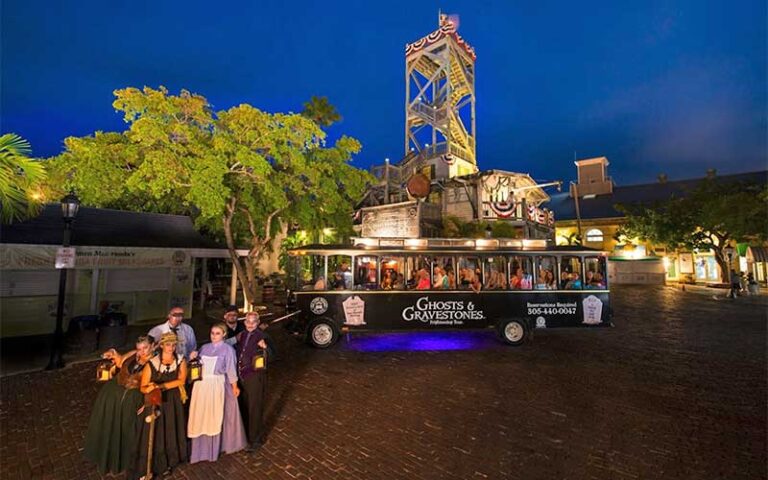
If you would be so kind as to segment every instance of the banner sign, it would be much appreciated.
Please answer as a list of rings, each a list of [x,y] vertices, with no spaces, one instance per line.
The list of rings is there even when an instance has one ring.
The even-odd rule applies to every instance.
[[[0,247],[0,269],[7,270],[28,270],[62,268],[91,269],[96,268],[129,268],[188,267],[192,264],[190,255],[183,250],[175,249],[142,248],[130,247],[102,247],[80,246],[67,249],[52,245],[36,245],[4,244]]]
[[[408,203],[384,207],[376,207],[368,209],[363,209],[362,232],[362,237],[397,238],[419,238],[419,223],[418,208],[416,204],[412,202]]]

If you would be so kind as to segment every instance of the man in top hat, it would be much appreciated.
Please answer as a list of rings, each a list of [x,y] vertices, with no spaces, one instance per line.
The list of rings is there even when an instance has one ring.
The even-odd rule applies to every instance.
[[[238,333],[245,330],[243,323],[238,321],[238,316],[239,310],[236,305],[230,305],[225,309],[224,316],[224,322],[227,326],[226,339],[227,340],[234,338]]]
[[[157,344],[160,340],[163,334],[170,332],[174,333],[177,337],[177,347],[176,352],[181,355],[187,360],[196,356],[196,345],[197,347],[196,337],[193,328],[189,325],[183,322],[184,312],[183,307],[175,306],[168,312],[167,321],[154,327],[149,331],[148,335],[152,337],[153,341]]]

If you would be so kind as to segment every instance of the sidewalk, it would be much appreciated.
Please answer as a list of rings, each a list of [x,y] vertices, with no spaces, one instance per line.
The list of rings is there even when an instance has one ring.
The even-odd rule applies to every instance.
[[[680,284],[667,284],[664,288],[684,293],[692,294],[707,297],[714,301],[733,302],[745,305],[752,305],[762,307],[768,307],[768,289],[762,288],[759,294],[745,295],[743,294],[735,299],[727,297],[729,289],[725,288],[717,288],[704,285]]]

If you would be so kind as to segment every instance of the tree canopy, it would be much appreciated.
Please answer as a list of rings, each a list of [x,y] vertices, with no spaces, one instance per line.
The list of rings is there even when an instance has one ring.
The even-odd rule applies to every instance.
[[[724,249],[733,242],[762,241],[768,236],[768,189],[765,185],[745,183],[733,183],[716,178],[702,180],[693,188],[667,200],[650,205],[618,205],[619,210],[626,214],[626,220],[619,233],[673,249],[681,248],[690,250],[697,249],[713,251],[725,280],[730,269]]]
[[[164,87],[116,90],[113,106],[123,114],[130,128],[122,133],[96,133],[91,136],[65,139],[66,151],[50,161],[57,179],[68,188],[74,188],[88,205],[191,215],[199,228],[225,239],[247,299],[252,301],[257,260],[282,224],[298,223],[308,229],[326,226],[341,228],[351,223],[350,215],[353,204],[362,194],[370,178],[367,173],[350,165],[351,157],[360,151],[361,145],[356,139],[342,135],[331,147],[325,145],[326,134],[314,120],[299,114],[268,113],[246,104],[214,113],[205,97],[184,90],[178,95],[170,95]],[[235,250],[246,245],[250,254],[245,258],[238,258]]]

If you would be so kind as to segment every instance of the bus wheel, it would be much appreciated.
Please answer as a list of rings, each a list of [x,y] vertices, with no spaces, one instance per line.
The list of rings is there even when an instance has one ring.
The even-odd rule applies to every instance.
[[[338,338],[338,333],[332,324],[327,321],[321,320],[313,323],[310,327],[308,333],[308,341],[314,347],[323,349],[332,346]]]
[[[499,323],[499,333],[503,341],[510,345],[517,346],[521,345],[526,339],[528,335],[528,330],[524,321],[517,319],[512,319],[510,320],[504,320]]]

